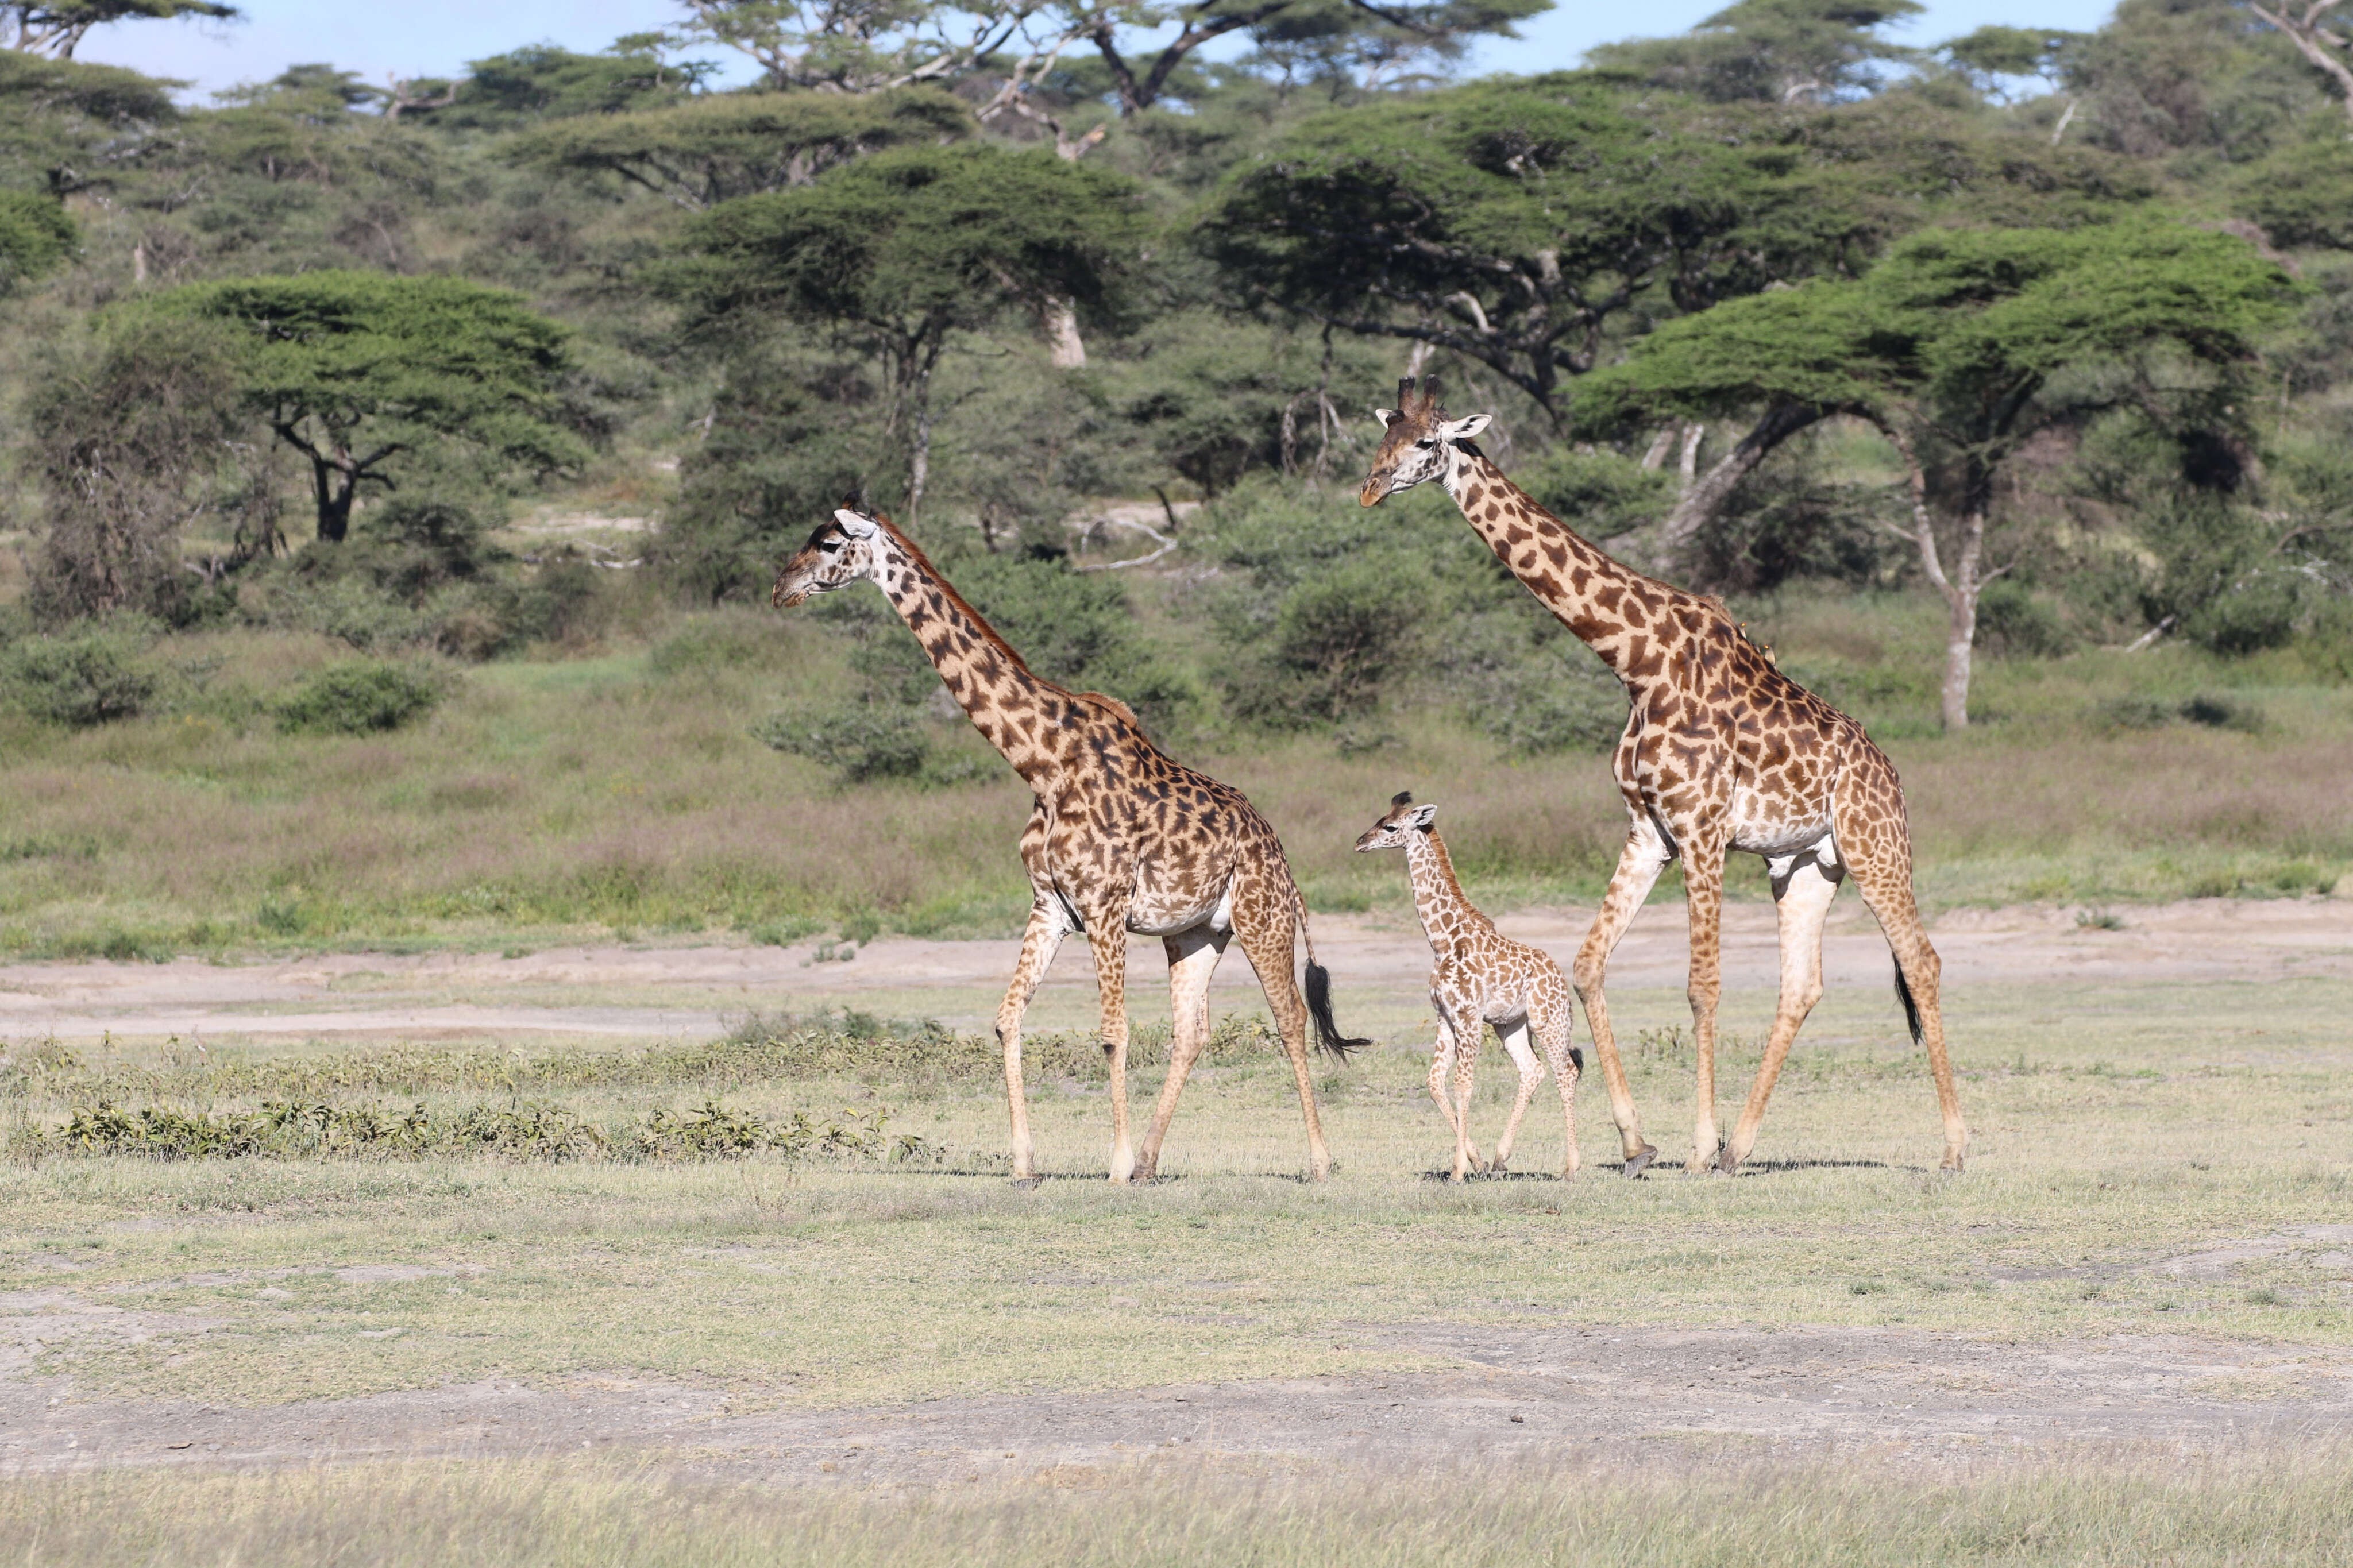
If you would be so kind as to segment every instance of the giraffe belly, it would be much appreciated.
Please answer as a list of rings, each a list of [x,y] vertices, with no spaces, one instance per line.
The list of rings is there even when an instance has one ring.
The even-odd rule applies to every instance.
[[[1206,926],[1220,931],[1231,930],[1232,879],[1229,877],[1214,889],[1138,889],[1130,906],[1125,928],[1132,933],[1148,935],[1171,935]]]

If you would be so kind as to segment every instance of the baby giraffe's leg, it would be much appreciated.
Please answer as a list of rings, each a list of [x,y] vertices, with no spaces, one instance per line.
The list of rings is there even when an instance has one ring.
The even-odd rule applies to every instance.
[[[1499,1037],[1519,1072],[1519,1082],[1514,1104],[1491,1167],[1492,1173],[1504,1174],[1522,1120],[1545,1073],[1531,1047],[1529,1021],[1525,1017],[1498,1030]]]
[[[1451,1181],[1461,1182],[1465,1174],[1465,1136],[1463,1125],[1447,1094],[1447,1081],[1454,1070],[1458,1043],[1443,1003],[1433,994],[1433,1005],[1437,1014],[1437,1034],[1428,1081],[1430,1094],[1455,1136],[1455,1153]]]
[[[1482,1173],[1489,1168],[1470,1131],[1473,1085],[1477,1057],[1483,1045],[1485,1025],[1473,1012],[1463,1012],[1472,1021],[1457,1030],[1458,1051],[1454,1079],[1454,1092],[1457,1104],[1456,1118],[1461,1128],[1463,1149],[1471,1172]]]
[[[1572,1044],[1574,1015],[1566,983],[1556,973],[1539,984],[1531,1010],[1531,1023],[1553,1075],[1562,1102],[1566,1133],[1566,1152],[1562,1173],[1565,1179],[1577,1174],[1581,1163],[1576,1131],[1574,1104],[1582,1063]]]

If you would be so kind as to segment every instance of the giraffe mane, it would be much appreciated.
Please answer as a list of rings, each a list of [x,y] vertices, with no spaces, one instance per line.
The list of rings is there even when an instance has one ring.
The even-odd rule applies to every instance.
[[[993,648],[1024,675],[1044,686],[1053,686],[1030,671],[1022,657],[958,591],[904,531],[888,517],[876,514],[874,521],[890,535],[894,543],[958,611],[969,618]]]

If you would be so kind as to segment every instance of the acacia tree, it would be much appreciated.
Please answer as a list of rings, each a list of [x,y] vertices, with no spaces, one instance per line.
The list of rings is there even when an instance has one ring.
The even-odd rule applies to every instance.
[[[2250,0],[2249,9],[2264,23],[2286,36],[2306,60],[2329,77],[2339,91],[2342,109],[2353,120],[2353,28],[2336,30],[2327,26],[2328,15],[2337,10],[2342,0],[2276,0],[2276,9],[2268,8],[2255,0]]]
[[[1593,433],[1626,430],[1641,418],[1779,411],[1795,424],[1839,414],[1868,420],[1896,447],[1908,477],[1908,521],[1895,530],[1916,549],[1923,573],[1948,606],[1948,636],[1940,709],[1947,730],[1965,728],[1979,592],[2008,567],[1988,565],[1983,552],[1998,474],[2036,432],[2116,405],[2136,405],[2165,427],[2242,403],[2213,392],[2253,360],[2255,335],[2285,313],[2295,285],[2241,238],[2156,219],[2066,230],[1937,230],[1904,242],[1861,280],[1820,280],[1734,302],[1664,326],[1641,342],[1628,363],[1588,377],[1577,387],[1578,423]],[[2242,444],[2238,465],[2252,466],[2242,433],[2221,432]],[[2166,373],[2175,364],[2194,372],[2187,379]]]
[[[1559,418],[1563,383],[1599,363],[1611,322],[1646,301],[1688,312],[1809,270],[1865,240],[1869,226],[1849,204],[1824,199],[1821,184],[1781,137],[1687,130],[1667,95],[1631,91],[1621,82],[1576,74],[1491,83],[1319,116],[1232,176],[1200,226],[1204,246],[1245,300],[1352,332],[1422,342],[1478,359]]]
[[[235,6],[212,0],[13,0],[0,5],[0,30],[14,32],[10,47],[20,52],[45,54],[58,59],[70,58],[77,46],[92,27],[123,20],[196,17],[216,20],[236,20],[242,15]]]
[[[689,258],[672,275],[672,287],[688,301],[703,331],[715,337],[753,329],[771,312],[824,327],[884,363],[890,391],[886,431],[909,444],[908,511],[916,513],[929,473],[931,376],[955,334],[984,326],[1010,309],[1037,317],[1065,301],[1081,316],[1102,321],[1120,315],[1145,230],[1134,182],[1044,153],[1016,153],[981,142],[883,153],[835,170],[807,187],[743,198],[711,210],[688,233]]]
[[[970,132],[974,117],[956,99],[936,89],[913,89],[860,96],[805,92],[713,96],[669,107],[633,112],[567,118],[516,137],[505,148],[511,160],[527,166],[580,174],[608,174],[694,211],[736,197],[807,184],[828,169],[850,159],[895,146],[957,138]]]
[[[339,542],[347,533],[353,501],[363,485],[397,488],[388,464],[431,440],[450,439],[476,446],[518,466],[543,472],[575,464],[587,455],[581,438],[559,422],[557,382],[569,365],[566,330],[530,309],[519,295],[450,278],[405,278],[369,272],[323,270],[293,277],[233,279],[170,289],[141,306],[159,319],[215,321],[237,329],[237,384],[243,403],[311,466],[319,539]]]
[[[1741,0],[1680,36],[1606,45],[1589,52],[1591,65],[1637,72],[1654,84],[1718,100],[1751,100],[1784,103],[1829,101],[1874,89],[1886,79],[1886,67],[1915,64],[1916,53],[1879,36],[1888,26],[1919,15],[1926,8],[1913,0]]]
[[[1149,0],[680,0],[689,34],[733,48],[758,61],[773,87],[857,93],[955,79],[1027,56],[1055,56],[1072,45],[1095,51],[1110,77],[1122,116],[1134,116],[1160,102],[1198,49],[1220,38],[1245,33],[1278,60],[1319,51],[1379,79],[1411,59],[1451,60],[1477,36],[1514,37],[1513,23],[1550,8],[1553,0],[1204,0],[1171,5]]]

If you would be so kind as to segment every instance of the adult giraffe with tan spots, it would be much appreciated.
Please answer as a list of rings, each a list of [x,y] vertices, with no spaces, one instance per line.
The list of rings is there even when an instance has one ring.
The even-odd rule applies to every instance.
[[[1939,963],[1915,908],[1904,796],[1895,768],[1853,720],[1789,680],[1741,632],[1719,601],[1668,586],[1610,558],[1516,488],[1473,442],[1492,416],[1448,419],[1434,385],[1400,381],[1398,410],[1375,410],[1384,434],[1359,500],[1366,507],[1427,480],[1440,479],[1472,527],[1515,576],[1616,674],[1630,699],[1630,721],[1612,759],[1630,830],[1600,910],[1573,964],[1573,984],[1585,1005],[1630,1175],[1657,1153],[1642,1138],[1611,1029],[1602,985],[1609,959],[1669,861],[1683,860],[1690,932],[1689,992],[1696,1048],[1695,1145],[1687,1170],[1733,1172],[1753,1149],[1770,1093],[1796,1034],[1820,994],[1822,931],[1840,881],[1851,874],[1889,942],[1897,966],[1896,986],[1915,1042],[1925,1045],[1945,1124],[1944,1169],[1961,1170],[1968,1143],[1940,1020]],[[1765,858],[1778,913],[1780,1001],[1757,1079],[1730,1142],[1718,1144],[1714,1077],[1723,874],[1726,853],[1737,849]]]
[[[1212,973],[1236,936],[1259,976],[1293,1067],[1308,1138],[1310,1174],[1320,1181],[1331,1169],[1306,1058],[1311,1015],[1321,1047],[1339,1055],[1368,1042],[1341,1037],[1334,1020],[1327,977],[1308,941],[1304,1001],[1293,980],[1294,934],[1306,938],[1306,912],[1274,830],[1240,792],[1174,763],[1147,739],[1132,711],[1113,697],[1068,691],[1039,678],[892,522],[848,510],[837,511],[783,567],[771,595],[779,609],[863,580],[875,583],[916,637],[954,699],[1031,789],[1036,803],[1018,847],[1035,895],[1018,961],[997,1017],[1010,1112],[1014,1179],[1036,1176],[1020,1055],[1025,1008],[1066,935],[1084,934],[1094,958],[1113,1108],[1112,1182],[1151,1179],[1185,1079],[1208,1040],[1208,994]],[[1131,1150],[1126,1084],[1128,1026],[1124,994],[1128,933],[1160,935],[1168,959],[1174,1016],[1170,1067],[1139,1155]]]

